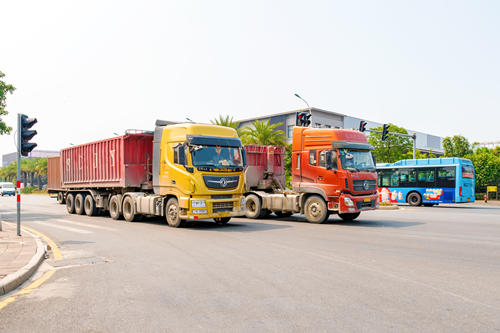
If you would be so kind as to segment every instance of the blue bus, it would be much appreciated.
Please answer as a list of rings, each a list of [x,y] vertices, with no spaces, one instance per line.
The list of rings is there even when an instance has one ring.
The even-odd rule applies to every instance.
[[[475,202],[475,179],[473,163],[467,159],[452,157],[454,158],[437,158],[421,159],[401,160],[394,163],[377,164],[379,200],[380,202],[401,203],[407,203],[413,206],[430,206],[441,203],[452,203]]]

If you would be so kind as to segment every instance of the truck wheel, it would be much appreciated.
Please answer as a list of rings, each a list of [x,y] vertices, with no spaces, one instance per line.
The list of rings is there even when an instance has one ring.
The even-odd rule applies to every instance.
[[[274,211],[274,214],[279,218],[284,218],[289,217],[293,215],[293,213],[289,212]]]
[[[84,204],[84,210],[86,215],[88,216],[92,216],[96,215],[97,211],[96,204],[95,206],[95,201],[92,196],[93,195],[88,195],[85,197]]]
[[[178,228],[182,223],[183,222],[180,217],[179,213],[179,209],[178,200],[175,198],[170,198],[167,202],[165,214],[167,222],[170,227]]]
[[[57,202],[60,204],[64,204],[65,202],[64,196],[62,192],[58,192],[57,197]]]
[[[85,197],[83,194],[79,193],[75,196],[74,203],[75,209],[75,213],[79,215],[83,215],[84,213],[84,203]]]
[[[419,193],[417,192],[412,192],[408,195],[407,200],[407,202],[412,206],[420,206],[422,203],[422,199]]]
[[[222,225],[224,225],[228,223],[231,219],[231,217],[222,217],[220,218],[214,218],[214,220],[217,224]]]
[[[113,195],[110,200],[109,205],[109,209],[110,215],[113,220],[119,220],[121,216],[120,209],[120,202],[119,198],[115,195]]]
[[[69,193],[66,197],[66,203],[67,211],[69,214],[73,214],[75,213],[74,196],[72,193]]]
[[[306,218],[310,223],[320,223],[318,224],[324,223],[328,219],[329,215],[326,203],[325,202],[322,197],[316,195],[312,195],[306,200],[304,209]]]
[[[250,218],[255,219],[260,217],[261,213],[261,207],[262,207],[260,198],[256,195],[255,194],[251,194],[245,197],[245,206],[246,210],[245,214],[247,218]]]
[[[361,212],[356,212],[358,213],[340,213],[338,214],[341,219],[345,221],[352,221],[358,217],[359,217],[360,213]]]
[[[134,201],[132,197],[128,196],[124,199],[123,204],[123,210],[122,208],[124,219],[128,222],[132,222],[134,221],[136,216],[134,206]]]

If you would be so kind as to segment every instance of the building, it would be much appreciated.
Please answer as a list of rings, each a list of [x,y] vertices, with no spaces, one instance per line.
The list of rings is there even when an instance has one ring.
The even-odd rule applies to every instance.
[[[41,150],[32,150],[34,151],[30,152],[28,157],[21,157],[24,158],[42,158],[55,156],[59,156],[59,151]],[[9,165],[11,162],[15,162],[17,159],[17,152],[13,152],[8,154],[2,155],[2,167]]]
[[[361,120],[367,121],[366,129],[368,129],[382,126],[382,123],[362,119],[335,112],[324,110],[317,108],[311,108],[311,127],[335,128],[354,129],[358,129]],[[258,117],[240,120],[240,127],[249,126],[254,120],[266,120],[270,119],[271,124],[283,123],[277,129],[281,130],[286,134],[288,143],[291,143],[293,130],[296,120],[296,113],[302,111],[307,111],[310,109],[300,109]],[[443,154],[442,142],[442,138],[438,136],[407,129],[409,134],[416,133],[416,145],[419,150],[423,152],[428,152],[431,150],[438,155]]]

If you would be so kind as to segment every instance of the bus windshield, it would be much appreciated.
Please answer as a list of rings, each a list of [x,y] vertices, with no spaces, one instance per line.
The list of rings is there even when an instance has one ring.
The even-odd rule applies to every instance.
[[[192,157],[193,166],[199,167],[200,166],[204,166],[221,168],[230,167],[243,167],[241,148],[237,147],[208,146],[206,145],[191,145],[190,149]]]
[[[339,155],[342,168],[346,170],[355,171],[375,171],[375,167],[372,156],[370,151],[365,150],[349,149],[339,149]]]

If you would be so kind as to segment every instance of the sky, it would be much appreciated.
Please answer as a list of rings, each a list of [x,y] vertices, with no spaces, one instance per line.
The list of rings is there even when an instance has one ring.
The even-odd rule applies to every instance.
[[[155,119],[184,121],[186,117],[198,122],[208,122],[220,114],[240,119],[303,108],[305,104],[293,95],[298,92],[312,106],[382,123],[390,122],[411,129],[441,136],[464,135],[472,142],[500,140],[500,1],[403,1],[291,1],[188,1],[106,1],[2,1],[1,8],[0,70],[6,74],[5,81],[18,88],[7,100],[9,115],[2,119],[15,128],[17,112],[39,119],[34,128],[40,133],[33,138],[39,149],[56,150],[75,144],[111,137],[128,129],[153,130]],[[15,151],[13,135],[0,136],[0,155]]]

